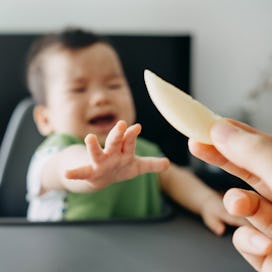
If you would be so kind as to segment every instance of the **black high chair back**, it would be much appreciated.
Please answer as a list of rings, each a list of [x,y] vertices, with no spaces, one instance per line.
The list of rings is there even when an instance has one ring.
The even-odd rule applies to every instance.
[[[32,117],[33,102],[30,98],[23,81],[24,69],[24,62],[27,50],[32,41],[40,35],[37,34],[0,34],[0,107],[1,111],[0,134],[2,141],[0,153],[0,217],[25,217],[27,208],[26,195],[26,175],[29,162],[34,151],[42,139],[35,127]],[[185,90],[190,91],[190,85],[191,38],[187,35],[123,35],[108,35],[111,39],[121,58],[135,101],[137,113],[137,121],[141,123],[143,128],[141,136],[155,142],[160,145],[165,155],[178,164],[188,165],[187,139],[168,124],[152,103],[145,88],[143,77],[144,68],[150,69],[162,77]]]

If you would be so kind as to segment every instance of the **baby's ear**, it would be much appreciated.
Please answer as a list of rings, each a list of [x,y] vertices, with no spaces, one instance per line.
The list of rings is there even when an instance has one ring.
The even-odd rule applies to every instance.
[[[53,132],[50,120],[47,113],[47,110],[46,106],[40,105],[36,105],[33,110],[33,118],[36,125],[41,135],[46,136]]]

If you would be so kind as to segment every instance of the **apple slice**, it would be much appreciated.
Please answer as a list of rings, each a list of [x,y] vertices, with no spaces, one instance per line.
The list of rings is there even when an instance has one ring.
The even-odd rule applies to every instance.
[[[179,89],[173,85],[165,81],[149,70],[144,70],[144,78],[146,86],[152,101],[163,116],[173,127],[183,134],[199,142],[207,144],[212,144],[210,136],[210,130],[216,120],[221,118],[189,95]]]

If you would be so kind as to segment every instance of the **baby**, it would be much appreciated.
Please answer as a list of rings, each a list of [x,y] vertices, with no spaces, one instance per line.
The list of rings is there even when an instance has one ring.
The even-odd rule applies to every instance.
[[[225,229],[225,224],[240,225],[246,223],[239,218],[231,216],[224,209],[221,196],[202,182],[187,169],[176,165],[163,157],[160,147],[138,136],[141,130],[140,124],[135,124],[135,108],[130,89],[117,53],[107,39],[93,33],[77,29],[69,29],[59,33],[48,34],[37,40],[33,45],[28,55],[27,74],[28,86],[36,103],[33,113],[34,119],[38,129],[46,138],[36,151],[31,161],[27,177],[29,206],[28,211],[28,220],[35,221],[80,220],[93,219],[126,218],[142,218],[158,216],[162,213],[161,190],[171,197],[174,201],[202,217],[205,223],[214,233],[221,235]]]

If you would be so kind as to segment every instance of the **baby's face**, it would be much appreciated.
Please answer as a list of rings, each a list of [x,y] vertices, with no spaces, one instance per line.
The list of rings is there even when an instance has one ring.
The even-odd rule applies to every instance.
[[[99,142],[103,145],[106,137],[108,133],[118,120],[125,120],[130,126],[135,120],[135,110],[132,96],[119,59],[114,50],[108,45],[102,43],[98,43],[91,46],[77,50],[57,50],[50,52],[45,61],[45,77],[47,98],[46,111],[47,117],[51,127],[51,132],[72,134],[83,139],[88,133],[93,133],[97,135]]]

